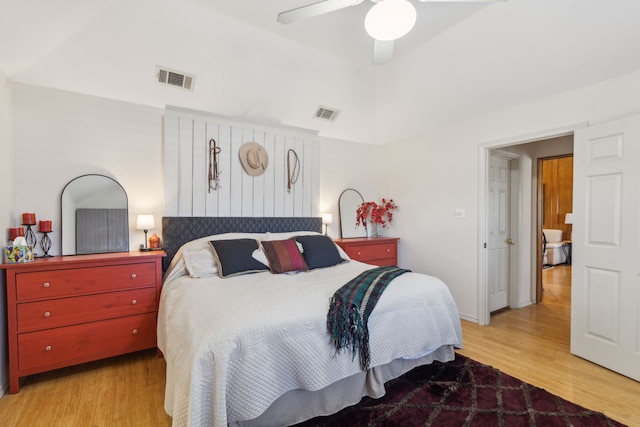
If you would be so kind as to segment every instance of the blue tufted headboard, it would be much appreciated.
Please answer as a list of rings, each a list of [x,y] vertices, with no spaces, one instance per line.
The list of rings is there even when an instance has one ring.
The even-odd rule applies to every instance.
[[[192,240],[210,235],[233,232],[261,233],[270,232],[309,231],[322,232],[322,218],[314,217],[162,217],[162,243],[167,256],[163,260],[163,272],[167,268],[179,248],[184,244]]]

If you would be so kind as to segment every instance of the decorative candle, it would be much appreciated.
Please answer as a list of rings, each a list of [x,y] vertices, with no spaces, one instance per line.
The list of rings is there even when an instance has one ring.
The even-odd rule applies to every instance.
[[[52,232],[52,221],[50,220],[42,220],[40,221],[39,222],[39,231],[42,232]]]
[[[14,240],[18,237],[23,236],[24,238],[24,228],[22,227],[17,227],[15,228],[9,228],[9,240]]]
[[[36,223],[36,218],[35,213],[23,213],[22,216],[22,224],[25,225],[35,225]]]

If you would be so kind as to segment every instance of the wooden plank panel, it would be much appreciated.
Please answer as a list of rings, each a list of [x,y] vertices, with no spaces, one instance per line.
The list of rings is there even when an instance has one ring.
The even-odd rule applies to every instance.
[[[231,165],[234,159],[231,140],[231,126],[221,122],[218,127],[218,134],[219,138],[218,142],[221,149],[219,160],[220,186],[218,190],[218,196],[219,206],[217,212],[219,216],[231,216],[231,175]]]
[[[179,165],[178,161],[179,157],[179,150],[178,146],[179,134],[179,120],[178,116],[171,114],[166,114],[164,118],[164,191],[165,195],[164,200],[164,214],[168,216],[176,216],[178,212],[177,207],[177,196],[179,192]]]
[[[284,216],[294,216],[294,203],[297,187],[298,185],[292,183],[290,189],[285,193],[284,204]],[[288,150],[292,149],[295,150],[295,138],[291,136],[285,136],[284,140],[285,152],[285,160]],[[293,162],[290,167],[293,168]],[[285,183],[286,186],[286,180]]]
[[[243,139],[242,127],[231,126],[231,133],[230,168],[230,188],[231,192],[230,209],[230,216],[242,216],[242,194],[243,186],[242,184],[244,172],[240,163],[238,155],[239,147],[242,145]]]
[[[321,150],[320,143],[316,141],[313,141],[313,150],[312,173],[312,179],[313,183],[312,188],[312,205],[310,215],[313,216],[320,215],[320,178]]]
[[[193,216],[192,179],[193,138],[193,120],[186,118],[181,118],[179,128],[179,182],[178,205],[178,216]]]
[[[557,188],[557,159],[549,159],[543,161],[542,167],[543,185],[543,204],[544,208],[543,215],[543,228],[555,229],[557,225],[557,220],[556,215],[557,209],[556,204],[557,198],[556,194]]]
[[[264,187],[263,200],[264,206],[263,213],[265,217],[271,217],[275,216],[275,181],[277,162],[276,163],[275,142],[275,135],[270,132],[266,132],[264,138],[264,145],[269,157],[269,165],[264,175]]]
[[[264,172],[262,175],[253,177],[253,185],[252,216],[259,217],[264,217],[264,199],[265,177]],[[263,131],[255,130],[253,132],[253,141],[264,147],[265,135]],[[272,170],[273,166],[271,164],[271,159],[269,156],[269,161],[267,164],[267,170]]]
[[[313,162],[313,146],[312,141],[306,139],[302,141],[303,145],[304,158],[302,162],[305,172],[303,184],[302,210],[299,216],[311,216],[312,212],[313,178],[313,170],[312,166]]]
[[[274,174],[274,215],[277,217],[285,216],[285,207],[287,195],[286,186],[287,186],[286,165],[286,147],[284,135],[275,135]]]
[[[206,216],[207,177],[208,157],[208,142],[206,136],[206,122],[199,120],[194,120],[193,125],[193,147],[192,170],[192,192],[193,206],[192,210],[193,216]]]
[[[573,212],[573,208],[572,204],[573,200],[573,156],[572,156],[558,158],[558,169],[557,173],[558,183],[558,228],[563,230],[563,240],[571,240],[571,225],[565,224],[565,218],[567,213]]]
[[[293,216],[302,216],[303,210],[302,210],[304,199],[305,183],[307,179],[307,175],[310,171],[309,172],[305,166],[306,157],[304,150],[304,140],[301,138],[295,138],[294,146],[297,153],[300,158],[301,169],[299,179],[296,185],[296,190],[294,194],[293,207]]]
[[[313,216],[319,213],[320,146],[318,142],[301,134],[262,128],[251,125],[209,118],[188,113],[171,111],[165,120],[165,214],[177,216]],[[269,155],[269,164],[264,174],[254,178],[245,173],[238,155],[241,144],[254,141],[263,146]],[[219,157],[220,186],[218,191],[208,191],[209,156],[209,141],[213,137],[222,151]],[[291,192],[287,192],[287,149],[294,149],[301,162],[298,180],[292,186]]]
[[[241,216],[254,216],[253,209],[253,188],[254,178],[248,175],[244,170],[241,163],[239,163],[239,168],[240,166],[242,176],[241,181]],[[253,129],[247,128],[242,128],[242,144],[253,141]]]
[[[218,216],[220,203],[219,199],[220,195],[220,187],[216,190],[209,188],[210,184],[213,188],[214,183],[209,181],[210,165],[213,169],[213,161],[210,153],[211,139],[215,140],[216,146],[220,147],[219,129],[217,123],[209,121],[206,123],[205,152],[205,157],[204,161],[205,165],[205,186],[204,190],[205,194],[205,212],[204,216]],[[218,155],[218,169],[220,172],[220,163],[221,155]]]

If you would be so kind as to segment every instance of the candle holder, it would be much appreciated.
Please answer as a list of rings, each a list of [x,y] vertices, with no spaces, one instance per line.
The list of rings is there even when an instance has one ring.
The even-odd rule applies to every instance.
[[[26,230],[24,236],[27,243],[27,245],[31,245],[35,248],[37,241],[35,234],[31,228],[31,224],[24,224],[22,225],[26,225]]]
[[[43,236],[40,242],[40,245],[43,251],[43,253],[40,257],[50,257],[53,256],[48,254],[52,244],[52,242],[48,235],[51,232],[42,232]]]

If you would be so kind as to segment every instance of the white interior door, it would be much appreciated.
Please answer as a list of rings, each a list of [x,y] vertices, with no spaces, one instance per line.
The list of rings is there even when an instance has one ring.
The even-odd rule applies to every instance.
[[[571,342],[571,352],[579,356],[627,376],[640,381],[640,212],[639,208],[640,182],[640,115],[581,130],[575,133],[574,156],[574,201]]]
[[[491,153],[489,167],[489,190],[488,265],[488,303],[490,312],[504,308],[509,306],[510,248],[510,202],[510,159]]]

